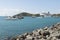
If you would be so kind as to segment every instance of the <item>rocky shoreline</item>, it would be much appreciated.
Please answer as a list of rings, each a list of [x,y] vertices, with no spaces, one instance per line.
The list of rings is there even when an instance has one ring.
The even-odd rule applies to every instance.
[[[41,29],[42,28],[32,31],[31,33],[27,33],[20,35],[19,36],[8,39],[9,40],[60,40],[60,23],[56,23],[58,24],[52,25],[52,27],[48,27],[50,28],[46,27]]]

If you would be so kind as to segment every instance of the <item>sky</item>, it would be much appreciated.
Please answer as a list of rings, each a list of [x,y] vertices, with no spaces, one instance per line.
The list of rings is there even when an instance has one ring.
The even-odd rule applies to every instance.
[[[0,16],[10,16],[23,12],[27,12],[35,14],[36,13],[40,13],[41,14],[43,12],[48,12],[48,10],[51,14],[56,13],[60,13],[60,0],[0,0]]]

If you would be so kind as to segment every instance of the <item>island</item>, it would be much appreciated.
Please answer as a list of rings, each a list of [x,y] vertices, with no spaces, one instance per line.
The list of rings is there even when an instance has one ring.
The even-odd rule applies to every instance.
[[[60,13],[56,14],[52,14],[52,17],[60,17]]]
[[[25,12],[21,12],[21,13],[14,15],[13,14],[13,18],[18,18],[19,19],[27,16],[28,18],[28,16],[33,17],[40,17],[40,14],[33,14]]]
[[[17,19],[24,19],[24,17],[33,17],[31,18],[40,17],[44,15],[37,14],[33,14],[26,12],[23,12],[16,14],[12,16],[6,16],[8,17],[4,19],[10,19],[8,20],[12,19],[16,20]]]
[[[12,16],[9,16],[5,19],[10,19],[8,20],[12,19],[16,20],[17,19],[24,19],[24,17],[32,17],[33,18],[40,17],[44,18],[45,17],[60,17],[60,14],[50,14],[50,12],[45,13],[41,13],[44,15],[40,15],[40,13],[36,13],[36,14],[26,12],[22,12],[17,14],[16,14]]]

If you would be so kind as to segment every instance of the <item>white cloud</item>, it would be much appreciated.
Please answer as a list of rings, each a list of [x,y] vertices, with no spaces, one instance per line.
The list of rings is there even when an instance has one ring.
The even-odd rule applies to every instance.
[[[40,13],[40,14],[44,11],[40,12],[32,12],[31,10],[27,11],[29,10],[19,9],[7,8],[5,8],[1,9],[0,7],[0,16],[12,16],[21,12],[25,12],[34,13],[32,14]],[[45,12],[46,12],[46,11],[45,10]]]
[[[4,8],[6,9],[0,9],[0,16],[11,16],[16,14],[20,12],[22,10],[16,9],[10,9]]]
[[[29,11],[22,9],[17,9],[7,8],[3,8],[5,9],[0,9],[0,16],[12,16],[21,12],[27,12],[35,14],[39,12],[35,12],[35,13],[31,11]]]

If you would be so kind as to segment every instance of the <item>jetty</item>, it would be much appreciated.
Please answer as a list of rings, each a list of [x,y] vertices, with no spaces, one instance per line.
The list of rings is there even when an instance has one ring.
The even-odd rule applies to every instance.
[[[60,40],[60,23],[56,23],[58,24],[52,25],[52,26],[48,28],[48,27],[38,29],[33,31],[29,33],[29,32],[19,35],[15,37],[12,37],[6,40]]]

